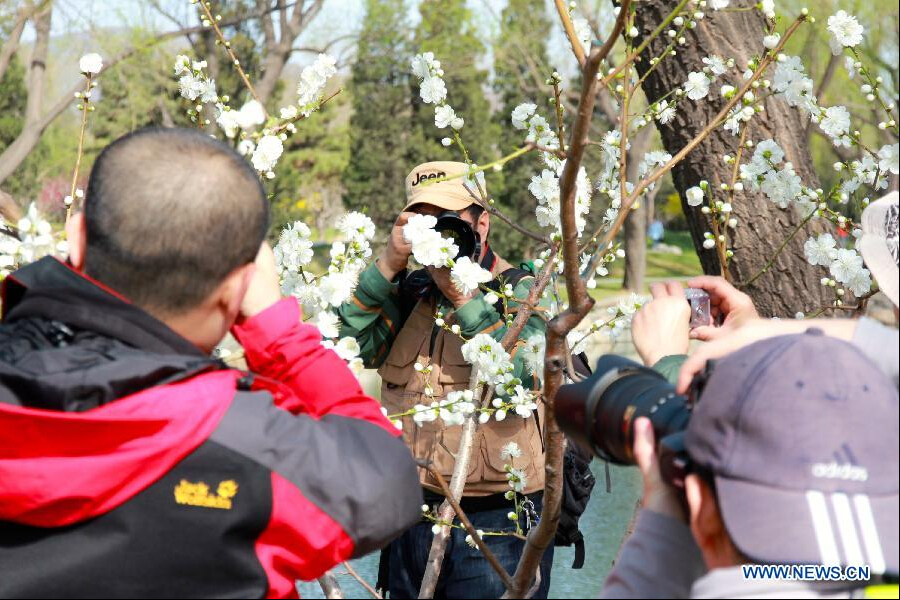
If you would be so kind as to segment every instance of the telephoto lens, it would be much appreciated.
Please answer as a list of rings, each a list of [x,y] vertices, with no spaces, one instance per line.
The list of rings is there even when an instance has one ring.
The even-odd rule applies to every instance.
[[[668,437],[669,448],[676,451],[681,445],[681,434],[688,425],[692,405],[685,396],[676,394],[675,389],[661,374],[624,357],[609,354],[601,357],[593,374],[583,381],[561,386],[554,401],[554,410],[557,421],[564,432],[586,447],[590,447],[599,458],[618,464],[635,465],[633,453],[634,431],[634,420],[642,415],[652,421],[656,441],[665,444]]]
[[[459,249],[457,255],[453,258],[456,259],[466,256],[476,261],[477,237],[473,229],[467,222],[460,218],[457,212],[453,211],[445,211],[438,215],[436,224],[434,228],[443,237],[452,239]]]

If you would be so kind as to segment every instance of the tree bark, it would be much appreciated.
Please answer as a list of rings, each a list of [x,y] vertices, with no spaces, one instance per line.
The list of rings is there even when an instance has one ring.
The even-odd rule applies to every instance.
[[[18,49],[23,31],[27,22],[37,9],[35,5],[24,5],[17,10],[15,22],[8,37],[0,50],[0,79],[2,79],[8,66],[11,61],[12,57]]]
[[[690,72],[703,70],[703,57],[711,55],[735,59],[737,65],[711,86],[709,97],[696,102],[686,99],[679,102],[676,118],[666,126],[656,123],[666,150],[673,154],[685,146],[717,113],[725,103],[717,91],[726,80],[737,88],[742,82],[739,75],[751,57],[762,55],[765,20],[759,10],[708,12],[695,29],[686,31],[687,43],[677,47],[677,56],[664,59],[641,84],[650,103],[655,102],[668,92],[682,86]],[[732,210],[739,223],[731,233],[733,257],[728,268],[736,284],[751,280],[775,254],[780,243],[793,232],[803,218],[795,208],[780,209],[762,194],[750,191],[735,194]],[[779,255],[770,269],[745,289],[763,316],[792,316],[801,310],[808,311],[829,303],[818,277],[805,261],[802,248],[807,235],[820,231],[823,225],[816,223],[804,226]],[[685,200],[685,190],[706,179],[721,199],[725,199],[718,187],[720,183],[731,183],[733,166],[722,161],[723,154],[736,155],[739,137],[719,128],[672,170],[673,181],[682,198],[682,205],[704,273],[722,274],[716,251],[703,249],[704,233],[712,230],[710,221],[698,207],[689,207]],[[747,138],[756,142],[772,138],[784,149],[786,157],[808,187],[819,187],[805,139],[805,126],[799,113],[779,99],[770,98],[765,101],[765,111],[751,119]],[[678,3],[674,0],[649,0],[637,4],[635,23],[642,37],[648,35]],[[669,41],[665,35],[652,42],[636,66],[642,76],[650,68],[649,58],[660,54]],[[744,9],[753,3],[744,1]]]
[[[623,228],[625,256],[625,269],[623,283],[624,288],[639,293],[643,290],[646,271],[646,261],[647,257],[646,236],[650,213],[648,206],[653,200],[657,186],[643,197],[638,207],[630,211]],[[629,182],[637,182],[639,178],[638,171],[641,160],[652,144],[654,130],[646,125],[631,141],[631,147],[628,152],[626,174]]]
[[[322,7],[324,0],[298,1],[294,3],[293,10],[288,14],[288,2],[284,0],[278,0],[279,27],[280,37],[276,40],[272,14],[267,15],[263,19],[262,26],[265,44],[265,53],[262,74],[255,86],[256,93],[261,102],[266,103],[273,92],[290,57],[293,50],[293,44],[312,19],[318,14]],[[261,6],[267,4],[269,0],[258,0],[257,4]]]

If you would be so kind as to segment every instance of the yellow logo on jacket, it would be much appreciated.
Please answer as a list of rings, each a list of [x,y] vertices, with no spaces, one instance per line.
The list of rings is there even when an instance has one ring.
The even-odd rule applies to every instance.
[[[174,492],[176,503],[185,505],[228,510],[232,509],[232,501],[238,490],[238,485],[233,479],[220,482],[215,493],[211,493],[209,485],[203,482],[193,483],[184,479],[175,487]]]

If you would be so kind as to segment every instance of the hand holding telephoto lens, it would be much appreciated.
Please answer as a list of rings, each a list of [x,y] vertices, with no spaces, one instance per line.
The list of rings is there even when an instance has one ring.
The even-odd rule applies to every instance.
[[[663,479],[656,451],[656,445],[652,422],[646,417],[637,418],[634,424],[634,444],[633,448],[635,460],[642,474],[643,483],[642,504],[643,508],[686,522],[686,515],[678,491]]]

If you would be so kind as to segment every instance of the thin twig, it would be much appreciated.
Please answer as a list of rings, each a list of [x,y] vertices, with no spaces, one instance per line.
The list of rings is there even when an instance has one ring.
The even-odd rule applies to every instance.
[[[347,570],[348,574],[352,576],[361,586],[375,598],[379,599],[384,598],[378,591],[360,576],[353,568],[348,561],[344,561],[343,565]]]
[[[245,86],[253,97],[260,105],[266,118],[269,116],[264,105],[260,100],[252,84],[241,66],[240,62],[231,48],[231,43],[225,37],[216,19],[211,12],[207,0],[200,0],[198,3],[205,14],[219,41],[231,60],[233,65],[238,72]]]
[[[508,590],[512,585],[512,578],[480,536],[463,510],[460,504],[453,497],[446,481],[442,475],[432,466],[430,461],[417,460],[418,465],[428,470],[438,483],[441,488],[443,493],[456,515],[488,562],[498,575]]]
[[[85,89],[81,97],[82,105],[82,119],[80,129],[76,160],[71,182],[69,198],[66,208],[66,222],[70,218],[76,195],[77,182],[81,163],[83,155],[84,142],[87,120],[87,115],[90,109],[90,96],[92,88],[92,73],[85,74],[87,81]]]

